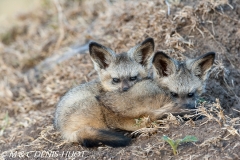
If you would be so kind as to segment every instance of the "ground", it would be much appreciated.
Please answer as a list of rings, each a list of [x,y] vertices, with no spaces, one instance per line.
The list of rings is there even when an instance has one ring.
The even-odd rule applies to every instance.
[[[51,1],[45,0],[37,9],[16,15],[16,22],[9,26],[0,30],[0,110],[0,151],[2,159],[35,159],[40,158],[59,159],[173,159],[240,159],[240,102],[240,19],[240,3],[236,0],[201,0],[197,1],[191,0],[183,0],[178,4],[171,4],[171,13],[167,16],[167,7],[164,1],[113,1],[57,0]],[[61,96],[69,89],[81,83],[95,79],[97,75],[93,68],[89,55],[84,46],[91,39],[107,46],[119,53],[126,50],[148,37],[153,37],[156,44],[156,50],[161,50],[178,59],[182,59],[186,57],[195,57],[211,51],[218,53],[206,85],[206,91],[201,99],[203,101],[198,110],[200,115],[206,115],[198,120],[182,120],[182,118],[169,115],[167,119],[158,122],[158,128],[150,128],[151,133],[147,133],[147,129],[134,136],[131,145],[121,148],[114,148],[103,146],[89,149],[77,144],[65,143],[61,138],[59,132],[54,129],[52,123],[56,104]],[[181,144],[178,148],[178,155],[174,156],[169,145],[161,139],[164,134],[173,139],[182,138],[187,135],[192,135],[198,138],[198,142]],[[78,54],[79,49],[84,49]],[[126,133],[129,137],[132,133]]]

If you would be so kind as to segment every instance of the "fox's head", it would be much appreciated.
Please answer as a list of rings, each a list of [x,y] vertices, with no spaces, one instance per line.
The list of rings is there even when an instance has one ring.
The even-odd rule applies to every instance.
[[[160,85],[163,88],[167,91],[179,106],[182,106],[190,109],[195,108],[195,101],[198,96],[204,91],[205,86],[205,82],[208,77],[208,72],[211,68],[213,64],[215,57],[215,53],[211,52],[208,53],[195,59],[189,59],[183,62],[177,61],[171,58],[163,52],[158,52],[154,55],[153,62],[154,74],[154,78]]]
[[[90,43],[89,48],[90,55],[93,62],[95,70],[97,71],[101,82],[103,86],[105,91],[111,91],[115,90],[126,91],[138,81],[149,76],[154,49],[154,41],[152,38],[148,38],[141,43],[132,48],[128,52],[120,53],[122,54],[117,54],[112,50],[102,45],[95,42]]]

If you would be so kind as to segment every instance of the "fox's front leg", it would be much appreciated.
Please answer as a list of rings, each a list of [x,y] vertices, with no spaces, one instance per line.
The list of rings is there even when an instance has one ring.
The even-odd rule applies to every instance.
[[[185,110],[184,107],[180,106],[175,103],[171,101],[168,102],[164,104],[162,104],[160,108],[150,110],[149,112],[149,116],[151,119],[153,121],[164,118],[165,116],[166,118],[166,115],[170,113],[175,116],[183,116],[187,114],[191,114],[195,113],[195,110]]]
[[[115,129],[119,129],[129,131],[133,131],[137,130],[141,128],[148,127],[151,121],[149,117],[147,116],[146,116],[128,117],[119,115],[109,110],[104,107],[102,109],[103,112],[102,112],[105,118],[105,122],[108,127],[108,128]]]
[[[164,116],[165,116],[169,113],[175,113],[180,111],[180,108],[175,105],[174,103],[170,102],[169,103],[163,104],[162,105],[160,108],[156,108],[149,111],[149,116],[151,119],[153,121],[164,118]]]

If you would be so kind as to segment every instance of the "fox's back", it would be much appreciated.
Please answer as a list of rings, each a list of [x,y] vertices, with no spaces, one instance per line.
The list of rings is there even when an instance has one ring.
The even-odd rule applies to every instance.
[[[85,100],[91,101],[89,100],[93,98],[101,93],[102,89],[101,82],[100,84],[99,80],[95,80],[90,82],[82,84],[78,86],[73,88],[66,93],[65,94],[61,99],[57,105],[56,107],[55,118],[54,124],[56,128],[59,128],[59,124],[60,125],[58,121],[60,119],[62,119],[76,110],[83,109],[87,106],[77,104],[81,102],[82,102]]]

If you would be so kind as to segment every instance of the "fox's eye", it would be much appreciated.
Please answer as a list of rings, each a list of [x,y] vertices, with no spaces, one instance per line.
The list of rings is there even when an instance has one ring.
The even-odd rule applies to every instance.
[[[135,77],[130,77],[130,81],[135,81],[137,78],[137,76],[133,76]]]
[[[170,92],[171,96],[177,98],[178,96],[178,94],[173,92]]]
[[[188,93],[188,97],[190,98],[194,96],[194,93]]]
[[[120,81],[120,79],[118,78],[114,78],[111,80],[115,83],[119,83]]]

